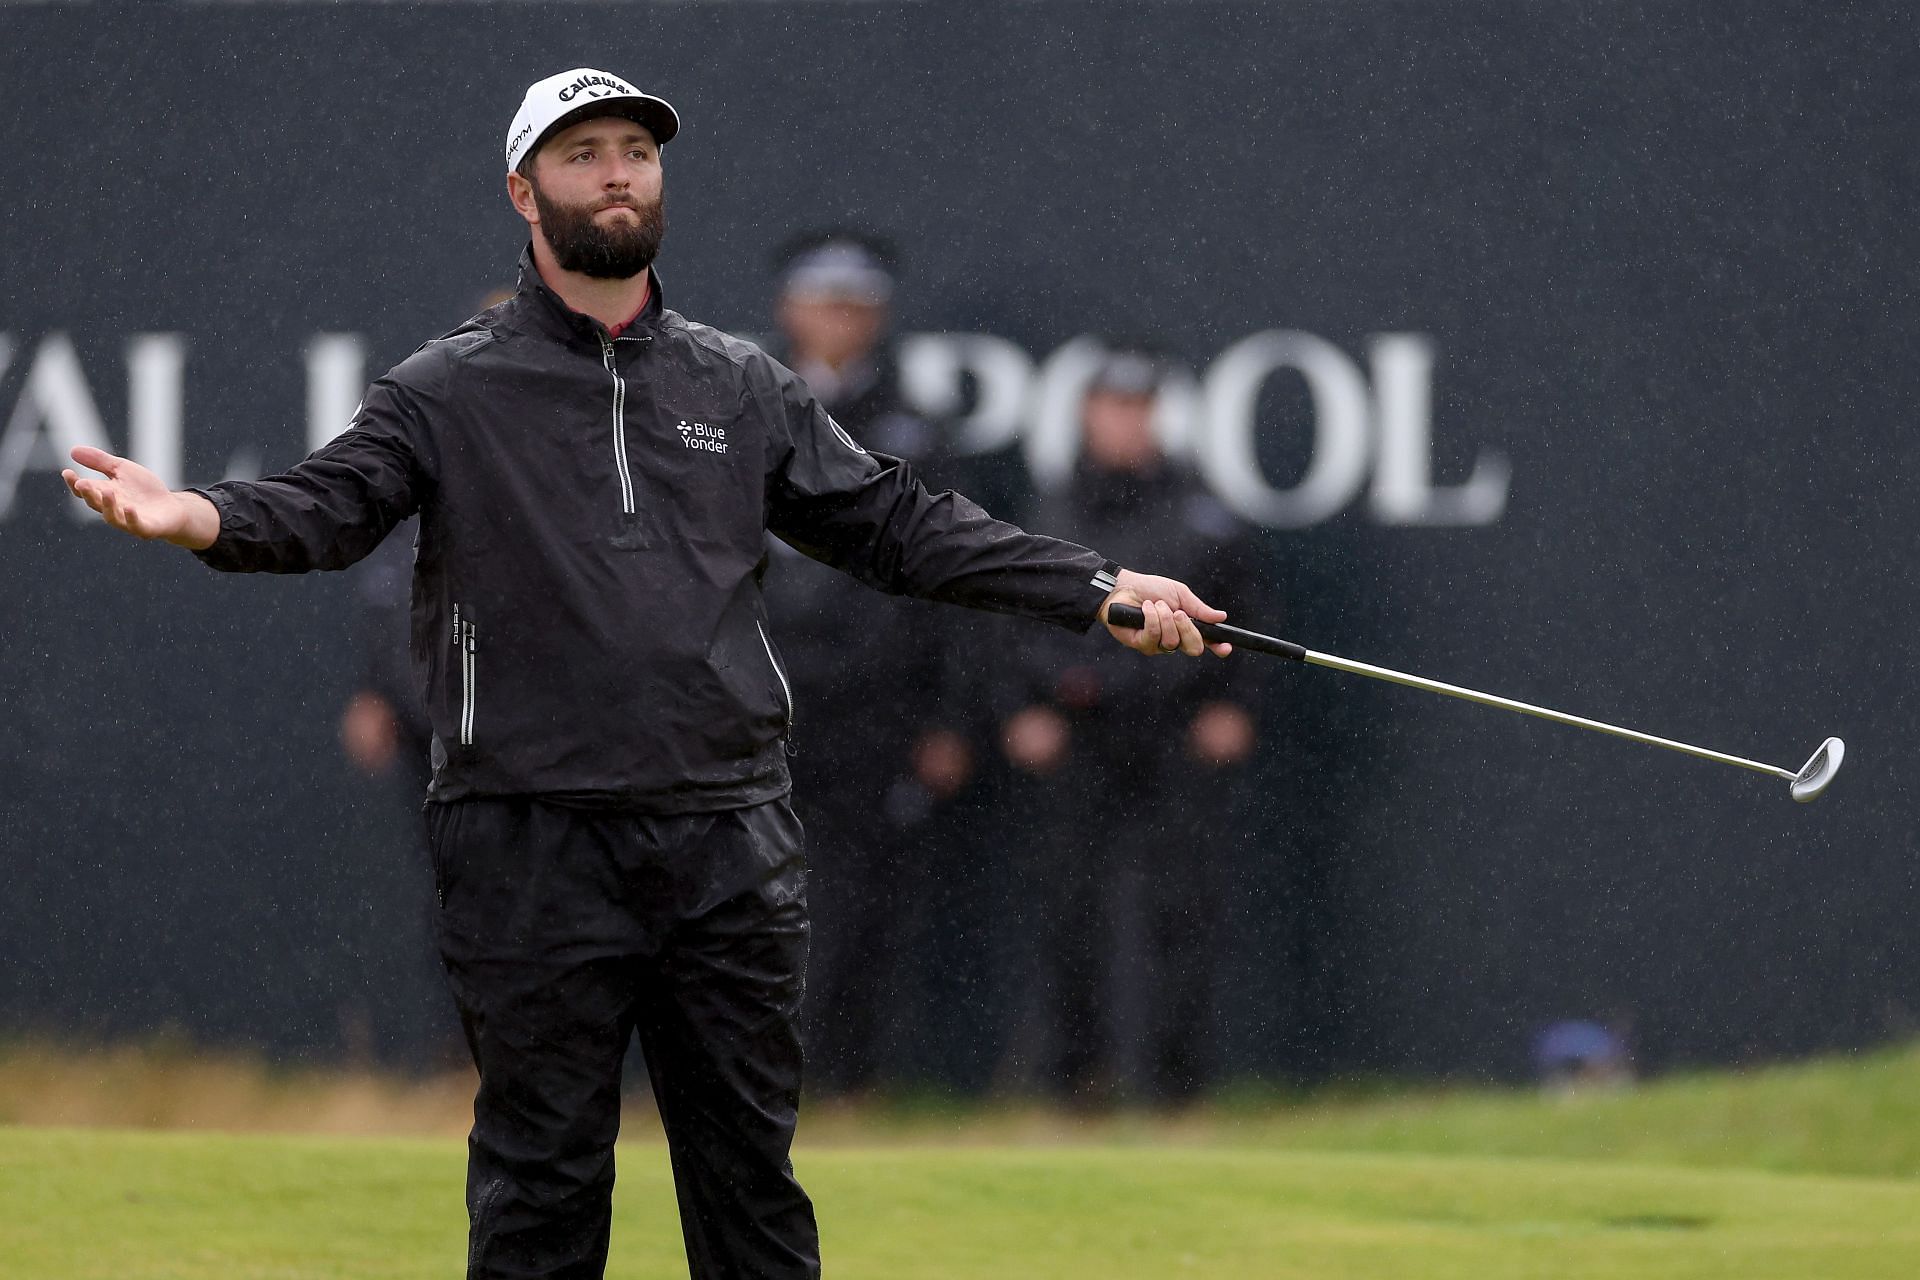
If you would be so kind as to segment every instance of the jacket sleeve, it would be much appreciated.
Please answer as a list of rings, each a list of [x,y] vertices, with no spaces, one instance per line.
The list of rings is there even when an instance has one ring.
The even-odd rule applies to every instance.
[[[866,451],[830,417],[800,378],[770,358],[761,357],[763,383],[755,393],[769,430],[768,528],[797,549],[882,591],[1040,619],[1077,632],[1088,629],[1112,584],[1099,554],[1076,544],[1034,534],[991,517],[972,501],[954,492],[929,493],[903,459]]]
[[[284,473],[256,481],[228,481],[192,490],[213,501],[221,520],[215,544],[195,554],[204,564],[221,571],[295,573],[346,568],[370,553],[395,526],[419,509],[429,482],[424,443],[413,393],[388,377],[373,384],[348,430]]]

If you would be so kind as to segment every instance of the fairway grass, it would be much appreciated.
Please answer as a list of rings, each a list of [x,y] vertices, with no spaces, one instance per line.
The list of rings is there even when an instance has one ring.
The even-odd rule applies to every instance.
[[[1391,1280],[1644,1280],[1649,1277],[1823,1280],[1905,1280],[1920,1273],[1920,1182],[1519,1158],[1160,1147],[931,1148],[803,1149],[795,1161],[820,1210],[827,1274],[847,1280],[1200,1276]],[[458,1141],[239,1136],[0,1128],[0,1275],[65,1280],[376,1280],[457,1275],[464,1252],[463,1149]],[[623,1145],[610,1277],[685,1275],[664,1149],[645,1142]]]

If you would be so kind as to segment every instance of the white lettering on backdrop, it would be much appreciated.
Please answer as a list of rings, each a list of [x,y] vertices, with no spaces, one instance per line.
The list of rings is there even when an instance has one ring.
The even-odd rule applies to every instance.
[[[71,339],[63,331],[48,334],[35,349],[4,429],[0,431],[0,519],[10,514],[22,476],[29,470],[59,471],[71,449],[82,445],[111,449],[101,416],[87,383]],[[70,504],[73,519],[91,519],[91,512],[76,502]]]
[[[1504,454],[1481,450],[1465,483],[1443,487],[1433,482],[1432,380],[1435,355],[1432,339],[1418,333],[1386,333],[1372,338],[1365,370],[1336,345],[1303,331],[1271,329],[1227,347],[1200,375],[1177,371],[1163,385],[1155,411],[1155,427],[1169,452],[1190,459],[1224,503],[1254,522],[1291,529],[1320,523],[1355,505],[1362,495],[1373,520],[1394,526],[1481,526],[1499,521],[1507,503],[1512,471]],[[1078,407],[1099,355],[1096,339],[1076,336],[1039,362],[1004,337],[972,333],[905,334],[900,345],[903,392],[919,411],[954,422],[965,453],[983,453],[1017,444],[1037,485],[1054,486],[1071,474],[1079,446]],[[113,448],[70,336],[53,331],[34,344],[0,437],[0,519],[10,514],[26,471],[57,472],[75,444]],[[135,334],[124,347],[129,399],[127,453],[174,486],[183,482],[187,340],[179,333]],[[365,342],[357,333],[319,333],[304,348],[306,449],[319,448],[348,427],[365,387]],[[1312,409],[1306,424],[1261,413],[1261,399],[1271,379],[1299,377]],[[1304,431],[1305,465],[1289,484],[1277,483],[1263,468],[1261,443],[1289,445]],[[259,475],[261,455],[276,453],[266,441],[245,446],[228,461],[228,477]],[[17,351],[12,336],[0,332],[0,395]]]

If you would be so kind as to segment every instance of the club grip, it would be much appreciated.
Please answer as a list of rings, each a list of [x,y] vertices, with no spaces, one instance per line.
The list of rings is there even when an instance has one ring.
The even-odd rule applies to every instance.
[[[1238,647],[1303,662],[1308,652],[1304,647],[1289,641],[1228,625],[1193,620],[1203,639],[1211,643],[1230,643]],[[1138,606],[1114,602],[1106,607],[1106,621],[1112,625],[1132,629],[1139,629],[1145,626],[1145,616]]]

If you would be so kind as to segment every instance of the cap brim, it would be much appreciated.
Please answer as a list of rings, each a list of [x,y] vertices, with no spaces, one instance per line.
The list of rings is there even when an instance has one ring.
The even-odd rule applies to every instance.
[[[549,125],[527,148],[520,162],[523,166],[554,134],[583,120],[608,115],[629,119],[646,127],[652,134],[657,145],[664,146],[680,131],[678,117],[671,105],[661,99],[645,95],[610,97],[589,101],[565,113]]]

